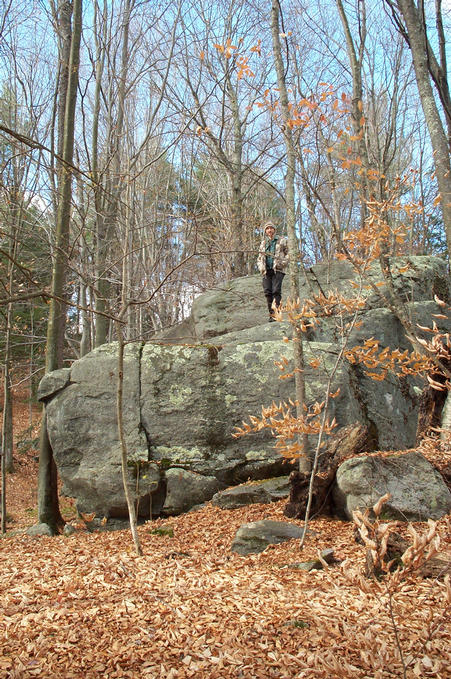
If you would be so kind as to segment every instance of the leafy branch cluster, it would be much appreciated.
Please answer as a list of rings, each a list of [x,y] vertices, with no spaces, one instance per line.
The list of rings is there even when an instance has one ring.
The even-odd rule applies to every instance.
[[[401,177],[397,177],[392,185],[386,180],[383,187],[385,196],[383,199],[377,199],[373,196],[369,197],[365,202],[368,214],[359,229],[350,230],[343,234],[343,251],[336,254],[336,258],[340,260],[351,260],[355,265],[366,269],[370,263],[384,254],[394,254],[406,241],[407,235],[411,229],[407,222],[413,222],[415,216],[423,212],[424,208],[420,202],[402,200],[402,196],[406,193],[412,182],[412,177],[409,173]],[[379,183],[385,177],[381,175],[376,178]],[[405,273],[409,268],[407,264],[405,268],[399,272]]]
[[[364,298],[360,296],[352,297],[347,297],[335,289],[330,291],[317,293],[306,299],[293,301],[288,299],[285,305],[279,309],[275,311],[275,318],[280,321],[285,316],[291,325],[297,325],[303,332],[307,332],[309,328],[313,328],[319,325],[322,318],[334,316],[335,318],[349,316],[354,312],[363,310],[366,303]]]
[[[395,531],[399,528],[399,521],[383,522],[381,518],[383,507],[390,497],[387,493],[372,507],[372,511],[354,512],[353,518],[366,551],[366,577],[357,573],[355,564],[348,559],[340,566],[353,587],[356,583],[361,597],[366,596],[360,603],[361,610],[371,606],[373,601],[378,603],[379,613],[370,624],[359,630],[357,625],[352,630],[343,623],[343,628],[348,657],[338,670],[336,659],[331,652],[323,660],[325,668],[337,672],[336,676],[359,677],[364,667],[365,675],[380,678],[388,676],[412,677],[429,676],[442,676],[443,665],[439,659],[432,657],[436,637],[446,626],[451,598],[450,576],[444,571],[437,573],[429,585],[422,581],[422,594],[419,600],[410,595],[413,587],[418,586],[418,577],[422,580],[429,564],[433,562],[439,552],[441,542],[437,522],[429,520],[427,528],[423,533],[418,532],[412,524],[408,524],[406,530],[409,540],[402,540],[403,549],[394,555],[392,548],[393,538],[400,538]],[[428,601],[427,615],[420,615],[417,620],[417,607]],[[390,631],[392,643],[382,642],[382,629]],[[386,626],[382,620],[382,609],[387,617]]]
[[[424,375],[433,389],[440,391],[447,391],[451,386],[448,379],[443,383],[436,380],[432,377],[437,371],[437,364],[433,357],[447,362],[451,361],[451,346],[449,333],[440,332],[434,322],[433,328],[420,327],[424,330],[434,333],[430,341],[420,338],[416,339],[427,350],[427,354],[414,351],[385,348],[381,350],[379,341],[372,338],[365,340],[363,345],[359,345],[345,351],[345,358],[352,364],[362,363],[369,370],[365,371],[368,376],[377,381],[383,381],[389,372],[400,377],[411,375]]]
[[[315,402],[311,407],[304,404],[304,415],[295,416],[291,413],[299,404],[291,399],[287,402],[283,401],[278,404],[274,402],[268,407],[262,407],[261,417],[249,415],[249,423],[242,421],[242,427],[236,427],[233,437],[238,438],[251,433],[256,433],[268,428],[277,440],[275,446],[276,450],[286,459],[295,459],[299,457],[302,449],[297,439],[301,434],[314,435],[319,435],[321,431],[329,435],[337,425],[335,418],[323,421],[321,417],[326,403]],[[340,390],[328,395],[332,398],[338,396]]]
[[[247,56],[241,51],[237,45],[232,44],[232,39],[228,38],[224,44],[218,43],[213,43],[213,47],[217,50],[218,54],[223,55],[228,60],[233,58],[233,65],[236,66],[236,70],[237,80],[241,80],[245,76],[251,78],[255,77],[255,73],[251,69],[249,65],[249,56]],[[259,39],[256,44],[251,47],[249,51],[257,54],[261,57],[261,39]],[[203,60],[205,56],[205,52],[201,52],[201,59]],[[242,38],[239,39],[239,45],[243,42]]]
[[[393,558],[388,554],[389,539],[394,530],[398,528],[399,523],[395,521],[383,522],[380,517],[384,506],[390,499],[390,494],[386,493],[373,506],[371,511],[367,509],[364,513],[358,510],[353,513],[353,519],[357,527],[362,540],[367,550],[367,558],[370,563],[369,574],[373,576],[377,574],[390,574],[390,579],[385,581],[393,592],[408,574],[418,571],[424,564],[438,554],[440,545],[440,538],[437,532],[437,522],[428,519],[429,530],[421,536],[410,522],[407,526],[406,531],[413,541],[399,557]]]

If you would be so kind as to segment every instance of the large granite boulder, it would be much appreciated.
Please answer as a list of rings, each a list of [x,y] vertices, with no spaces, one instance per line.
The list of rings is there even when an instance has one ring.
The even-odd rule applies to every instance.
[[[343,463],[337,471],[333,497],[337,513],[346,518],[352,518],[352,513],[357,509],[364,510],[373,506],[387,492],[391,497],[383,508],[382,519],[415,520],[438,519],[451,511],[451,494],[439,472],[418,451],[405,454],[385,456],[363,456],[350,459]]]
[[[222,346],[164,346],[148,343],[144,347],[129,345],[126,352],[124,371],[124,426],[129,457],[129,480],[131,493],[139,499],[139,514],[148,518],[150,503],[155,511],[172,514],[189,508],[190,500],[175,499],[174,484],[184,485],[196,504],[211,498],[219,489],[251,479],[266,478],[289,473],[290,466],[274,449],[274,440],[267,430],[238,439],[231,436],[247,415],[260,412],[262,404],[289,399],[293,392],[293,379],[279,380],[273,364],[283,351],[289,357],[291,346],[283,343],[278,323],[266,341],[248,342],[243,330],[242,342]],[[73,364],[69,374],[45,376],[40,385],[40,397],[45,403],[49,437],[66,494],[76,498],[79,511],[114,517],[126,516],[126,508],[121,476],[121,453],[116,420],[117,346],[113,344],[99,348]],[[356,421],[365,415],[353,391],[351,368],[344,364],[337,372],[333,385],[334,391],[340,388],[340,396],[333,401],[331,415],[344,422]],[[321,356],[322,368],[307,370],[307,396],[310,402],[322,399],[325,381],[335,359],[335,346],[314,343],[306,346],[306,359]],[[202,492],[193,495],[195,480],[202,486]],[[188,477],[175,470],[181,469],[194,474]],[[262,326],[262,335],[270,327]]]
[[[227,485],[253,478],[264,478],[275,475],[287,468],[273,449],[273,441],[270,433],[264,432],[238,439],[231,437],[237,427],[248,414],[259,414],[262,406],[274,401],[287,400],[293,395],[294,378],[279,380],[274,364],[283,352],[289,359],[293,347],[282,342],[283,334],[277,326],[264,342],[247,341],[247,331],[242,331],[240,343],[192,347],[163,346],[147,343],[142,353],[141,382],[141,421],[149,442],[151,459],[163,462],[167,466],[182,466],[200,474],[214,475]],[[306,371],[307,397],[310,402],[322,399],[325,381],[334,364],[336,349],[334,345],[310,343],[305,348],[307,362],[315,357],[321,358],[321,366],[318,370],[308,366]],[[337,372],[333,385],[335,391],[340,387],[340,394],[331,404],[331,415],[346,422],[358,420],[363,415],[361,406],[354,394],[350,367],[344,363]],[[265,324],[261,329],[262,334],[277,324]]]
[[[128,454],[129,488],[137,501],[140,516],[178,513],[211,498],[218,490],[254,479],[263,479],[289,473],[291,467],[274,449],[274,440],[267,430],[235,440],[233,433],[249,415],[259,415],[262,406],[293,398],[294,378],[280,380],[273,362],[283,355],[291,362],[291,344],[283,342],[290,329],[288,322],[267,324],[267,314],[258,275],[227,282],[222,289],[203,294],[195,301],[192,316],[168,337],[126,346],[124,378],[124,425]],[[121,475],[121,458],[116,416],[117,346],[113,344],[102,346],[65,369],[46,375],[40,384],[39,397],[46,404],[49,438],[66,494],[77,498],[78,509],[117,519],[127,515]],[[382,382],[371,381],[360,367],[342,363],[335,374],[331,390],[340,394],[331,401],[329,417],[342,426],[358,421],[370,428],[374,449],[396,449],[414,446],[421,383],[392,377]],[[430,314],[440,310],[431,299],[434,293],[447,299],[446,263],[438,258],[410,258],[411,266],[403,277],[395,273],[395,284],[405,298],[424,300],[410,303],[411,314],[425,325]],[[309,404],[324,400],[324,389],[336,359],[339,336],[331,321],[326,322],[305,343],[307,398]],[[361,314],[361,322],[352,335],[350,345],[371,336],[380,339],[382,346],[406,346],[401,326],[389,310],[382,308],[372,290],[368,290],[370,308]],[[342,262],[330,267],[312,267],[304,291],[333,288],[352,291],[350,266]],[[319,359],[319,369],[310,365]]]
[[[63,493],[76,498],[78,511],[110,517],[126,516],[126,507],[121,472],[121,451],[117,428],[116,403],[117,373],[117,345],[104,345],[81,360],[74,362],[70,370],[65,369],[48,374],[40,383],[38,397],[47,403],[46,412],[48,432],[55,460],[64,485]],[[139,401],[140,391],[140,362],[141,346],[129,345],[126,349],[124,363],[124,405],[123,414],[126,443],[130,454],[128,467],[130,490],[135,497],[140,499],[140,512],[147,517],[150,495],[156,491],[160,483],[160,472],[156,463],[149,463],[148,448],[145,432],[141,426]]]
[[[194,300],[191,317],[179,325],[159,334],[159,339],[171,342],[201,341],[260,325],[267,320],[267,307],[262,291],[261,275],[253,275],[231,280],[201,295]],[[435,295],[446,301],[450,300],[449,280],[446,261],[442,258],[422,256],[396,257],[392,261],[393,280],[395,289],[405,303],[420,305],[412,308],[413,320],[417,315],[419,321],[431,321],[428,312],[432,307],[426,308],[426,313],[421,310],[421,303],[433,300]],[[332,265],[322,264],[313,266],[300,276],[299,282],[301,299],[330,290],[336,290],[346,295],[354,294],[359,285],[358,276],[348,261],[336,261]],[[362,316],[372,310],[384,310],[385,305],[383,295],[387,293],[385,285],[381,285],[381,275],[379,263],[374,261],[368,272],[368,277],[363,286],[362,294],[366,299],[366,306]],[[369,319],[369,325],[373,326],[386,346],[393,342],[392,346],[406,342],[400,323],[394,321],[392,314],[388,311],[380,316],[374,313]],[[335,323],[324,323],[312,333],[311,339],[319,341],[335,341],[337,335]],[[286,299],[289,287],[286,279],[283,292]],[[378,294],[369,284],[375,283]],[[382,325],[379,333],[379,323],[382,318]]]

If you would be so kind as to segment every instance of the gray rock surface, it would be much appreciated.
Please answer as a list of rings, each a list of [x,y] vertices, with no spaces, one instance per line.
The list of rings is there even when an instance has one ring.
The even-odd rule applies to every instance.
[[[47,523],[40,523],[30,526],[26,531],[27,535],[34,537],[52,537],[53,533]]]
[[[47,374],[45,376],[41,381],[38,387],[38,391],[37,395],[39,400],[44,402],[48,396],[54,396],[57,392],[66,387],[70,380],[71,370],[70,368],[63,368]]]
[[[72,524],[68,523],[66,523],[63,530],[63,534],[65,537],[69,537],[76,533],[76,529]]]
[[[121,451],[117,428],[116,405],[117,361],[117,345],[104,345],[73,364],[70,371],[70,380],[65,389],[59,389],[47,404],[48,432],[54,455],[63,483],[63,493],[76,498],[78,510],[85,513],[95,512],[100,516],[114,517],[127,515],[121,472]],[[128,467],[130,488],[133,496],[140,498],[140,507],[146,517],[146,498],[155,491],[160,482],[160,473],[156,464],[148,465],[148,450],[146,436],[140,425],[139,395],[140,391],[140,346],[130,344],[125,351],[124,388],[124,426],[127,444],[130,454]],[[40,387],[41,393],[47,393],[53,372],[42,379]]]
[[[345,461],[337,471],[333,497],[337,512],[347,518],[351,519],[353,510],[371,508],[381,496],[390,493],[391,499],[385,504],[381,515],[383,519],[414,520],[438,519],[451,511],[451,494],[439,472],[418,451],[399,455],[382,456],[362,456]]]
[[[293,379],[279,380],[273,364],[282,351],[290,356],[291,346],[282,344],[281,340],[256,343],[247,341],[247,331],[242,331],[242,343],[223,346],[168,347],[151,344],[145,346],[142,357],[142,371],[141,404],[142,424],[148,436],[151,458],[159,461],[167,467],[180,466],[205,475],[214,475],[224,486],[242,482],[249,478],[265,478],[283,473],[289,467],[274,450],[270,432],[262,432],[239,439],[232,438],[233,431],[249,413],[260,413],[262,404],[275,400],[287,400],[293,394]],[[320,370],[308,369],[308,398],[313,401],[322,398],[324,380],[334,361],[335,346],[313,344],[306,348],[307,356],[319,355],[324,362]],[[333,388],[341,387],[341,396],[334,401],[332,408],[339,418],[355,421],[363,414],[359,404],[353,395],[347,366],[343,366],[337,373]]]
[[[191,318],[159,335],[161,339],[167,338],[173,342],[179,337],[183,341],[207,341],[212,338],[260,325],[267,320],[267,307],[262,293],[261,276],[255,275],[235,279],[201,295],[194,301]],[[436,257],[410,256],[396,258],[392,264],[393,277],[395,289],[406,303],[429,301],[436,296],[449,302],[449,285],[446,260]],[[357,281],[356,275],[351,264],[345,260],[330,266],[326,264],[315,265],[306,271],[306,276],[300,276],[300,298],[305,298],[322,291],[333,289],[348,295],[354,289],[350,287],[350,281]],[[364,284],[362,293],[367,299],[367,310],[383,308],[385,305],[381,296],[370,287],[371,282],[376,284],[380,282],[381,276],[379,262],[374,262],[369,271],[369,279]],[[333,337],[316,336],[317,341],[333,341]],[[384,285],[379,288],[381,294],[387,293]],[[285,281],[284,295],[288,295],[288,285]],[[406,271],[400,272],[408,263],[410,268]]]
[[[207,340],[232,331],[237,331],[262,324],[268,317],[266,302],[261,289],[261,276],[249,276],[225,282],[223,286],[207,292],[195,299],[192,310],[192,318],[197,339]]]
[[[246,524],[242,524],[235,535],[231,549],[232,551],[241,555],[247,555],[253,553],[261,553],[269,544],[278,544],[291,539],[300,539],[303,532],[303,526],[291,524],[284,522],[269,520],[263,520]]]
[[[180,468],[171,468],[166,473],[167,492],[162,511],[163,515],[176,515],[182,513],[199,504],[211,499],[221,485],[214,476],[206,476],[187,470]]]
[[[152,515],[178,513],[211,498],[214,493],[230,485],[287,474],[291,468],[274,449],[274,440],[267,430],[235,440],[232,435],[244,418],[261,413],[261,406],[293,397],[294,378],[280,380],[274,362],[284,354],[290,362],[292,347],[282,341],[291,329],[287,322],[269,324],[259,275],[232,280],[219,289],[203,294],[195,301],[191,318],[151,343],[127,345],[125,356],[124,385],[124,425],[129,458],[128,467],[129,487],[135,499],[139,499],[139,514],[147,519],[152,505]],[[114,344],[100,347],[66,369],[45,375],[39,387],[39,396],[46,404],[49,436],[65,493],[76,498],[79,511],[117,519],[128,516],[122,485],[119,442],[116,416],[117,348]],[[367,425],[372,434],[375,449],[397,449],[414,446],[420,383],[391,377],[383,382],[370,381],[361,368],[343,362],[336,374],[331,389],[340,393],[331,403],[329,418],[335,417],[340,427],[357,421]],[[408,304],[412,314],[423,325],[430,325],[430,314],[440,310],[431,299],[434,293],[446,300],[448,287],[445,261],[437,258],[412,257],[408,272],[401,276],[396,272],[408,259],[402,258],[394,264],[395,285],[406,300],[415,298],[423,301]],[[336,358],[339,340],[335,327],[330,320],[310,335],[310,341],[305,343],[307,398],[309,405],[324,399],[324,388]],[[361,317],[361,325],[354,330],[350,345],[370,336],[378,338],[383,346],[407,346],[400,324],[368,288],[369,308]],[[303,279],[302,295],[335,287],[349,294],[352,271],[345,261],[329,267],[319,266],[308,272],[308,283]],[[311,368],[309,361],[320,358],[320,369]],[[176,344],[194,338],[194,344]],[[371,274],[377,283],[376,269]]]
[[[329,565],[331,565],[336,562],[333,549],[329,548],[321,551],[321,559],[317,559],[305,562],[299,562],[289,565],[289,568],[303,570],[309,572],[313,570],[320,570],[324,568],[323,562]]]
[[[252,504],[259,503],[267,504],[288,497],[290,490],[290,484],[288,475],[271,479],[243,484],[220,491],[213,496],[212,500],[212,504],[224,509],[233,509]]]

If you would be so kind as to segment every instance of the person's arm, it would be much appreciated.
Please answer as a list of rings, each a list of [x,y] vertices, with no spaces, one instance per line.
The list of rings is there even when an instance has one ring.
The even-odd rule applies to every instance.
[[[281,248],[283,252],[283,261],[284,269],[288,266],[289,262],[289,256],[288,239],[284,236],[283,248]]]
[[[266,260],[265,243],[264,239],[263,239],[260,244],[259,252],[257,260],[257,267],[260,274],[264,275],[266,272]]]

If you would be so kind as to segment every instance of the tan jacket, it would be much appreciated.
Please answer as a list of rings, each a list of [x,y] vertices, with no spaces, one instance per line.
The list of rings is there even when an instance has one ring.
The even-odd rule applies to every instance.
[[[273,267],[275,271],[279,271],[285,273],[288,267],[289,262],[288,245],[287,237],[280,236],[277,240],[274,257],[274,263]],[[266,240],[264,236],[260,244],[257,265],[259,271],[262,275],[266,275],[266,254],[265,250],[266,244]]]

